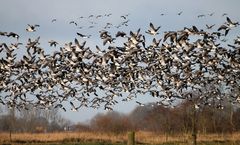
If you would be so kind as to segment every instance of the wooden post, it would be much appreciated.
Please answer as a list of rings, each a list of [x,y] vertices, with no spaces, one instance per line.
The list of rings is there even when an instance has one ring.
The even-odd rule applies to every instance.
[[[10,128],[9,135],[9,140],[11,144],[12,142],[12,132]]]
[[[128,141],[127,145],[135,145],[135,132],[133,131],[129,132],[128,133]]]
[[[12,134],[15,128],[15,109],[13,106],[12,110],[11,108],[9,114],[10,112],[10,121],[9,134],[10,143],[12,143]]]
[[[193,107],[193,115],[192,122],[193,126],[192,131],[192,137],[193,145],[197,145],[197,114],[196,109],[197,108]]]

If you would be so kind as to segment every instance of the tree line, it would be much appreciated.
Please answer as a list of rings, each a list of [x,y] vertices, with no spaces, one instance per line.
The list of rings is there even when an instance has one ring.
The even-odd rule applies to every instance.
[[[46,110],[33,107],[30,108],[32,109],[27,110],[23,110],[19,111],[14,109],[14,108],[10,109],[2,108],[1,107],[2,113],[0,111],[0,131],[5,132],[27,132],[36,133],[49,132],[64,131],[64,129],[72,124],[71,121],[61,116],[61,115],[58,109]],[[3,109],[6,112],[8,113],[3,113]]]
[[[104,113],[100,113],[95,116],[87,123],[78,123],[74,124],[69,120],[61,116],[61,115],[58,109],[46,110],[34,108],[30,110],[23,110],[20,112],[12,109],[8,110],[8,113],[3,114],[3,110],[0,117],[0,131],[5,132],[11,131],[14,132],[30,132],[35,133],[69,131],[89,131],[111,133],[125,133],[128,131],[149,131],[157,133],[161,133],[169,135],[179,133],[191,133],[193,128],[193,102],[184,101],[173,107],[167,107],[163,105],[157,105],[148,104],[144,106],[137,106],[132,112],[125,114],[115,111],[111,111]],[[229,103],[223,110],[215,107],[209,106],[196,110],[197,116],[196,115],[197,123],[198,133],[230,133],[240,131],[240,108]]]
[[[124,114],[117,112],[112,111],[104,114],[99,114],[92,118],[89,125],[79,124],[76,125],[76,130],[81,131],[87,130],[92,131],[106,132],[113,133],[124,133],[131,130],[138,131],[152,131],[150,132],[169,134],[169,135],[177,133],[191,133],[193,128],[193,118],[194,120],[193,111],[193,102],[183,102],[174,107],[167,107],[162,105],[154,106],[151,104],[136,107],[132,112],[128,114]],[[235,132],[240,130],[240,108],[229,103],[224,109],[220,109],[215,107],[209,106],[196,110],[196,122],[199,133],[230,133]]]

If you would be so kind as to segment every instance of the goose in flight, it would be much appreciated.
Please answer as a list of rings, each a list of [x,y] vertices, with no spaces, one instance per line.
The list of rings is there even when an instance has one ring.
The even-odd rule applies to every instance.
[[[232,21],[229,17],[225,18],[227,19],[227,23],[226,23],[230,28],[235,27],[240,24],[238,23],[240,22],[232,22]]]
[[[92,36],[90,35],[85,35],[77,32],[77,35],[83,38],[90,38]]]
[[[215,25],[216,24],[210,25],[206,24],[207,29],[212,29]]]
[[[147,31],[145,32],[151,35],[156,35],[160,33],[156,32],[162,27],[160,26],[159,26],[155,28],[153,24],[151,22],[150,25],[150,29]]]
[[[138,101],[135,102],[140,106],[146,106],[144,104]]]
[[[180,16],[183,12],[184,11],[182,11],[176,14]]]
[[[57,21],[55,20],[57,19],[52,19],[51,23],[52,21],[52,23]]]
[[[73,25],[77,26],[77,23],[74,21],[70,21],[69,24],[75,24]]]
[[[13,37],[17,39],[18,40],[20,36],[17,34],[13,32],[11,32],[5,36],[9,37]]]
[[[52,46],[57,47],[55,46],[59,43],[54,40],[50,40],[50,41],[47,42],[51,45],[49,46]]]
[[[36,27],[40,27],[40,25],[34,24],[36,25],[32,25],[28,24],[28,27],[26,29],[27,32],[35,32],[36,31]]]
[[[70,101],[70,105],[72,106],[71,110],[75,112],[79,110],[78,109],[82,106],[76,107],[74,106],[76,105],[72,104],[74,103]]]
[[[218,31],[225,30],[224,36],[225,34],[225,37],[228,33],[230,29],[231,28],[226,25],[221,25],[218,29]]]

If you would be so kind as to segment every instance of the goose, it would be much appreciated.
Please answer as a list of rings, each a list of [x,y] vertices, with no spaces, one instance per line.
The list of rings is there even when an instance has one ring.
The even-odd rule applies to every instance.
[[[76,52],[80,52],[84,51],[84,48],[86,50],[87,48],[86,49],[83,47],[85,47],[86,41],[84,41],[84,42],[80,44],[77,38],[76,37],[74,41],[76,46],[75,45],[75,50]]]
[[[10,47],[13,49],[18,49],[19,47],[19,45],[23,45],[23,43],[18,43],[20,42],[16,43],[13,44],[12,42]]]
[[[240,24],[238,23],[240,22],[232,22],[230,18],[228,17],[226,17],[227,21],[226,25],[227,23],[227,26],[231,27],[229,28],[235,27]]]
[[[144,104],[138,101],[135,102],[140,106],[146,106]]]
[[[114,43],[115,38],[109,37],[105,38],[103,41],[103,45],[106,45],[107,43],[111,44]]]
[[[114,109],[109,106],[105,105],[104,110],[108,111],[112,111]]]
[[[123,15],[121,16],[120,17],[126,20],[128,18],[126,16]]]
[[[226,13],[223,13],[222,16],[223,17],[229,14]]]
[[[57,19],[52,19],[51,23],[52,21],[52,23],[57,21]]]
[[[214,12],[211,13],[207,15],[212,16],[214,15]]]
[[[64,108],[62,104],[58,104],[53,108],[59,108],[63,109],[64,112],[66,112],[66,108],[65,107]]]
[[[95,16],[93,15],[89,15],[88,19],[89,18],[91,18]]]
[[[221,25],[217,30],[219,31],[224,30],[225,30],[224,36],[225,34],[225,37],[228,33],[230,29],[231,28],[225,25]]]
[[[77,26],[77,23],[74,21],[70,21],[69,24],[75,24],[73,25]]]
[[[51,40],[47,42],[51,45],[49,46],[52,46],[57,47],[55,46],[59,43],[58,42],[54,40]]]
[[[35,32],[36,31],[36,27],[40,27],[41,26],[37,24],[33,25],[28,24],[28,27],[26,29],[27,32]]]
[[[108,17],[112,15],[112,13],[108,13],[110,14],[105,14],[104,16]]]
[[[90,38],[92,36],[90,35],[85,35],[78,32],[77,31],[77,35],[83,38]]]
[[[200,107],[200,105],[198,104],[194,104],[194,107],[197,111]]]
[[[116,37],[126,37],[127,34],[126,33],[122,31],[118,31],[116,35]]]
[[[152,43],[150,46],[152,46],[154,48],[159,47],[159,45],[162,39],[156,40],[156,38],[153,38]]]
[[[101,15],[97,15],[96,17],[97,19],[103,16]]]
[[[163,40],[164,43],[170,36],[170,40],[172,44],[173,43],[176,42],[177,38],[177,32],[173,31],[168,31],[170,32],[165,32]]]
[[[207,29],[212,29],[215,25],[216,24],[210,25],[206,24]]]
[[[112,37],[109,35],[109,32],[105,30],[101,30],[103,31],[99,31],[100,35],[100,38],[103,39],[104,39],[108,37]]]
[[[6,36],[9,37],[13,37],[17,39],[18,40],[20,36],[17,34],[13,32],[8,33]]]
[[[235,38],[234,40],[234,44],[236,44],[240,45],[240,36],[237,36],[236,40]]]
[[[150,23],[150,29],[147,31],[145,32],[151,35],[156,35],[160,33],[156,32],[162,27],[160,26],[159,25],[156,29],[152,23]]]
[[[82,106],[77,107],[76,108],[72,101],[70,101],[70,105],[72,106],[71,110],[75,112],[79,110],[78,109]]]
[[[205,17],[207,15],[201,14],[197,16],[198,18]]]
[[[182,11],[176,14],[180,16],[183,12],[184,11]]]

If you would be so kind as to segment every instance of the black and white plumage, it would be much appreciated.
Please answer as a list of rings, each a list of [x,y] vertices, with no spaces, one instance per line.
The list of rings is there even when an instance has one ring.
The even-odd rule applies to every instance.
[[[49,46],[53,46],[56,47],[58,43],[58,42],[54,40],[51,40],[47,42],[51,45]]]
[[[195,107],[197,109],[202,107],[210,101],[215,101],[216,106],[220,109],[225,107],[221,104],[223,93],[217,89],[223,84],[225,89],[231,89],[239,85],[240,61],[239,63],[240,41],[239,36],[234,38],[232,42],[228,37],[231,29],[238,29],[238,23],[227,17],[226,23],[221,24],[218,29],[214,30],[216,24],[203,26],[210,31],[206,31],[199,26],[192,25],[179,30],[165,31],[163,35],[158,35],[160,26],[150,24],[147,33],[140,31],[144,28],[139,28],[129,32],[124,29],[116,28],[114,23],[110,22],[106,22],[108,28],[99,31],[98,37],[101,43],[97,45],[89,39],[81,39],[84,38],[95,38],[89,29],[89,25],[81,25],[83,31],[88,30],[87,35],[74,31],[73,35],[77,33],[78,37],[63,44],[54,40],[47,41],[54,51],[49,53],[42,45],[44,40],[40,41],[40,37],[33,38],[29,38],[26,43],[17,41],[7,37],[19,38],[19,34],[12,32],[0,32],[1,38],[6,39],[11,43],[0,42],[0,53],[4,56],[0,58],[0,89],[1,95],[0,100],[0,104],[6,105],[10,108],[16,107],[21,108],[30,104],[45,109],[57,108],[66,111],[67,107],[63,105],[67,101],[72,111],[77,111],[82,107],[102,108],[106,110],[114,110],[114,105],[122,101],[132,101],[141,106],[147,105],[147,100],[143,103],[137,100],[137,96],[142,95],[148,99],[149,96],[158,100],[152,104],[167,106],[172,106],[179,100],[199,101]],[[109,16],[107,15],[94,15],[89,18],[92,22],[90,26],[95,26],[92,30],[99,28],[96,21]],[[233,102],[239,102],[238,96],[230,94],[224,94]],[[129,21],[127,16],[123,14],[122,21],[119,25],[124,27]],[[18,53],[19,48],[26,52],[20,57]],[[31,28],[30,32],[34,32],[35,28]],[[90,47],[89,40],[92,45],[97,47]],[[71,24],[75,24],[75,20]]]
[[[27,26],[26,31],[31,32],[35,32],[36,31],[36,27],[40,27],[41,26],[37,24],[33,25],[28,24],[28,28]]]
[[[90,38],[92,36],[90,35],[85,35],[78,32],[77,31],[77,35],[83,38]]]
[[[151,23],[150,22],[150,27],[148,31],[145,32],[151,35],[155,35],[159,34],[158,31],[161,27],[162,26],[159,26],[155,28],[153,24]]]

